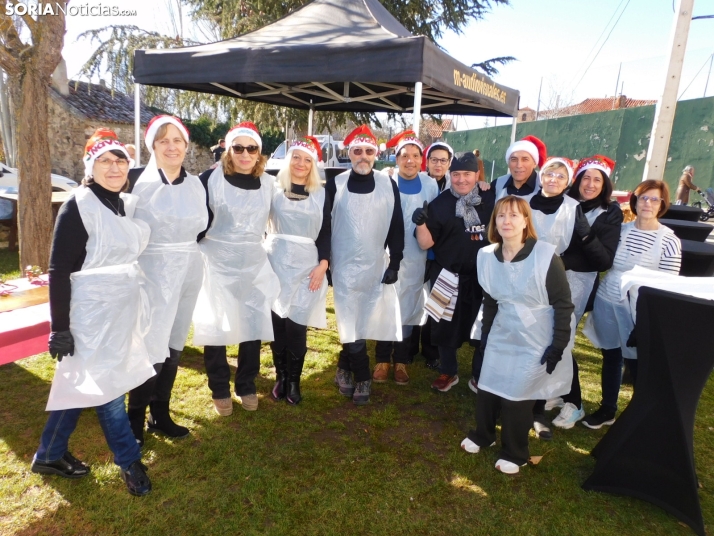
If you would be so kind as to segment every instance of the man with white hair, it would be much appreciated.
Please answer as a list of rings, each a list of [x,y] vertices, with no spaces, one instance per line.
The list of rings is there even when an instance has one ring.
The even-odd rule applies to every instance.
[[[351,397],[357,406],[370,402],[371,378],[365,339],[388,341],[402,341],[402,326],[396,284],[404,247],[404,226],[398,185],[385,174],[373,170],[378,150],[377,140],[367,125],[361,125],[346,137],[344,143],[349,150],[352,169],[326,182],[326,193],[332,201],[331,269],[335,310],[339,334],[343,349],[339,358],[335,382],[344,396]]]

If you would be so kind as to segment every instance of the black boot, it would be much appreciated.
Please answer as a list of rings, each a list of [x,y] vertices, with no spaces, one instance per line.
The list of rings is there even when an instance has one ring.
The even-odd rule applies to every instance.
[[[289,366],[289,383],[287,395],[287,402],[293,405],[297,405],[302,399],[300,388],[300,381],[304,363],[305,355],[306,351],[297,356],[290,352],[288,352]]]
[[[129,407],[127,411],[131,429],[136,439],[140,446],[143,446],[144,442],[144,428],[146,416],[146,406],[134,408]]]
[[[288,366],[287,359],[287,350],[283,349],[280,353],[273,350],[273,360],[276,372],[276,381],[272,390],[271,395],[275,401],[285,399],[287,392],[288,374],[287,370]]]
[[[150,414],[148,418],[148,426],[147,428],[149,432],[158,433],[165,435],[172,438],[183,438],[188,436],[190,432],[188,428],[175,424],[171,418],[169,411],[169,401],[152,401],[150,404]]]

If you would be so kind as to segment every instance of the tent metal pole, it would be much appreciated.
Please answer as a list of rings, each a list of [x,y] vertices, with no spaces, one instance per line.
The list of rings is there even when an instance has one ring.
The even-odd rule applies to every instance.
[[[413,122],[413,129],[417,136],[419,136],[421,117],[422,91],[422,82],[416,82],[415,86],[414,97]]]
[[[515,141],[516,135],[517,121],[517,117],[514,116],[513,119],[512,123],[511,138],[511,142],[509,143],[513,144]]]
[[[314,107],[312,99],[310,101],[310,105],[308,117],[308,135],[312,136],[313,134],[313,125]]]
[[[134,133],[135,141],[134,139],[135,151],[135,166],[140,168],[141,162],[141,150],[140,129],[141,125],[140,106],[140,84],[135,83],[134,100],[134,113],[135,117],[134,126]]]

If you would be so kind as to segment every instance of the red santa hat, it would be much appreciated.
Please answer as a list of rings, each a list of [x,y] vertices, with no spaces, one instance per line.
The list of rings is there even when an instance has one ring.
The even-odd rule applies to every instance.
[[[260,151],[262,151],[262,140],[257,126],[253,123],[248,121],[244,121],[231,128],[226,135],[225,139],[226,145],[230,147],[232,143],[237,137],[245,136],[254,140],[258,146]]]
[[[85,153],[83,159],[85,167],[85,176],[92,176],[94,162],[98,157],[107,152],[114,150],[118,150],[123,152],[129,162],[129,167],[133,166],[134,161],[131,158],[125,146],[119,141],[115,132],[105,127],[99,127],[88,140],[85,146]]]
[[[378,151],[379,147],[376,138],[367,125],[361,125],[348,134],[343,143],[345,147],[351,148],[360,146],[371,147]]]
[[[293,142],[288,150],[288,155],[296,150],[300,150],[310,155],[315,162],[322,160],[322,153],[319,141],[314,136],[305,136],[298,139]]]
[[[567,158],[563,157],[549,157],[544,164],[541,169],[543,170],[553,164],[561,164],[565,167],[567,171],[568,181],[568,186],[572,185],[574,173],[574,166],[573,161]],[[542,186],[543,180],[543,175],[541,171],[540,179]]]
[[[423,159],[421,171],[426,171],[428,158],[433,150],[446,150],[449,154],[449,166],[455,154],[453,149],[450,145],[445,142],[441,141],[437,141],[428,146],[425,151],[425,158]]]
[[[423,155],[424,149],[424,145],[413,130],[407,130],[398,134],[386,143],[386,148],[395,148],[395,154],[398,155],[403,147],[409,144],[412,144],[417,146]]]
[[[602,155],[595,155],[581,159],[575,171],[576,178],[581,173],[588,169],[596,169],[601,171],[610,179],[616,163],[614,160]]]
[[[520,140],[513,143],[506,151],[506,162],[508,162],[513,152],[520,151],[525,151],[530,154],[535,162],[537,167],[542,168],[547,156],[547,151],[545,143],[535,136],[529,135]]]
[[[147,126],[144,137],[146,146],[149,152],[152,154],[154,153],[153,144],[156,135],[160,127],[167,124],[172,124],[177,127],[188,145],[190,137],[187,127],[183,124],[179,118],[167,115],[154,116]]]

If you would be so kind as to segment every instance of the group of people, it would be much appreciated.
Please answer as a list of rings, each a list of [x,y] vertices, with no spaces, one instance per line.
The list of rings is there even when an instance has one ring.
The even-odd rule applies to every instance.
[[[50,261],[51,355],[59,360],[46,408],[50,413],[31,467],[34,472],[80,479],[90,468],[71,454],[67,444],[83,408],[95,407],[108,444],[130,493],[144,496],[152,488],[140,455],[146,431],[180,439],[191,432],[173,421],[170,412],[171,395],[190,323],[194,323],[193,345],[204,346],[205,367],[215,412],[227,417],[233,410],[226,345],[239,345],[234,390],[244,410],[258,409],[256,384],[262,342],[270,342],[276,378],[271,397],[295,405],[302,401],[300,382],[307,349],[307,327],[325,328],[328,278],[331,284],[341,347],[335,377],[336,388],[358,406],[369,403],[373,382],[409,382],[407,366],[419,350],[439,373],[431,388],[444,392],[459,382],[457,351],[467,341],[475,346],[469,387],[477,393],[476,428],[460,445],[471,454],[495,443],[495,422],[502,419],[501,451],[496,467],[504,473],[515,473],[528,460],[528,433],[532,427],[543,440],[553,436],[544,411],[562,407],[552,425],[568,429],[580,420],[593,429],[615,420],[623,357],[634,360],[634,327],[626,300],[619,295],[619,277],[634,265],[677,272],[680,258],[679,240],[657,220],[670,204],[665,183],[645,180],[636,190],[630,203],[638,219],[623,227],[620,207],[610,200],[614,162],[600,155],[582,159],[576,170],[567,158],[546,158],[546,146],[534,136],[512,143],[505,156],[510,172],[490,185],[481,181],[478,161],[471,152],[457,158],[449,144],[438,142],[426,148],[412,130],[390,139],[398,167],[391,177],[373,168],[380,146],[365,124],[345,138],[352,168],[322,185],[316,164],[322,159],[319,141],[309,135],[290,144],[284,168],[274,177],[266,173],[260,133],[256,125],[245,121],[228,130],[218,164],[197,177],[183,168],[190,133],[177,117],[159,115],[146,127],[145,142],[151,157],[146,167],[131,169],[132,159],[113,131],[99,128],[85,145],[85,179],[58,213]],[[576,362],[571,353],[576,325],[595,296],[586,331],[603,353],[603,397],[600,409],[584,419]],[[371,371],[366,340],[376,340],[376,366]],[[599,286],[598,273],[608,270]]]

